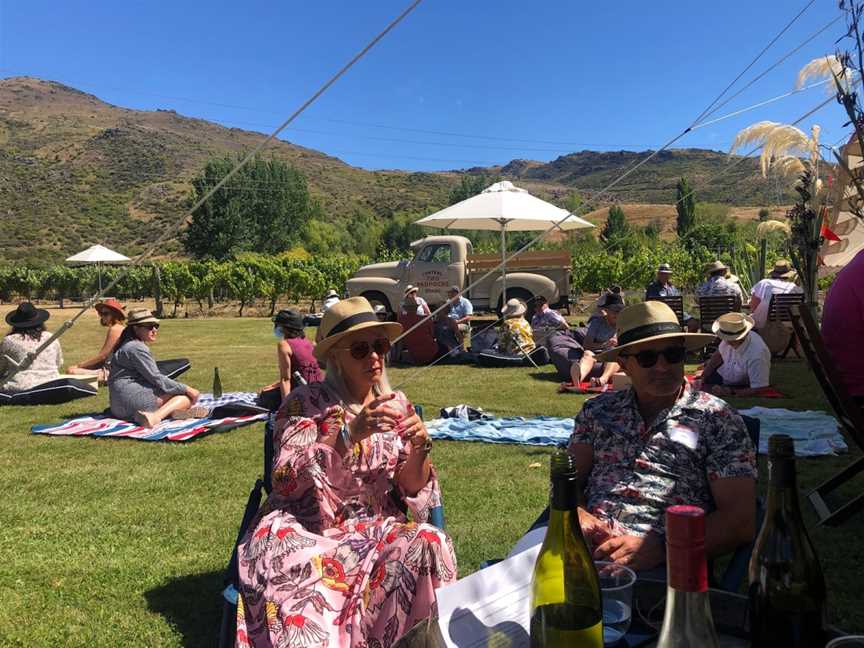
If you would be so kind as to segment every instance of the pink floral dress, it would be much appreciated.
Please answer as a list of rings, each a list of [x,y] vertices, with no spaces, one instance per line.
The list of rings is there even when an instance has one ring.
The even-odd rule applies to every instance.
[[[239,589],[236,646],[289,648],[326,647],[387,648],[418,622],[435,612],[435,589],[456,580],[456,563],[452,542],[444,532],[425,522],[431,509],[440,505],[440,493],[434,469],[426,486],[412,498],[397,490],[396,478],[409,453],[397,434],[375,434],[355,445],[344,457],[328,445],[318,442],[319,431],[330,425],[339,425],[343,410],[324,382],[294,389],[279,409],[274,434],[273,491],[238,548]],[[410,511],[414,521],[409,522],[392,496],[397,493]],[[407,408],[405,395],[397,393],[396,402]],[[345,411],[347,421],[354,417]]]

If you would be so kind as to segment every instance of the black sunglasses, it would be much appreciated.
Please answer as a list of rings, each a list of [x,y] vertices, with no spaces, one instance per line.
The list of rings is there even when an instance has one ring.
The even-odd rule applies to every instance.
[[[686,356],[686,347],[674,346],[659,351],[653,350],[644,350],[634,354],[619,354],[620,357],[634,357],[640,367],[645,368],[653,367],[657,362],[660,355],[662,355],[667,363],[673,365],[682,363]]]
[[[355,360],[361,360],[367,357],[373,351],[380,357],[385,356],[390,351],[391,345],[389,338],[382,337],[376,339],[370,343],[367,341],[357,341],[351,344],[347,349]]]
[[[150,330],[154,329],[158,330],[160,326],[159,324],[153,324],[147,323],[149,324],[135,325],[144,328]]]

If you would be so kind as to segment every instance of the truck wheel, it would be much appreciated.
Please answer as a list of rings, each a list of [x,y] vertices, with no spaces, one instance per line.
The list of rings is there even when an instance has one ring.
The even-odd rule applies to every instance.
[[[524,289],[517,288],[515,289],[508,289],[506,292],[506,299],[510,299],[515,298],[521,300],[528,307],[524,316],[526,320],[530,323],[536,309],[536,305],[534,300],[534,296],[528,291]],[[498,310],[499,317],[506,302],[503,296],[499,298],[497,312]]]
[[[367,299],[374,309],[376,305],[383,305],[387,311],[388,315],[387,320],[392,321],[396,320],[394,311],[391,307],[389,300],[383,293],[376,291],[368,291],[361,294],[361,296]]]

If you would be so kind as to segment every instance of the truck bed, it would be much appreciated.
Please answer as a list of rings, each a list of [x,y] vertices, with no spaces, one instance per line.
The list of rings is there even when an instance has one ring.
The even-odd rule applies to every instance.
[[[524,252],[514,259],[507,261],[507,272],[526,269],[536,269],[540,268],[559,269],[564,268],[569,269],[571,265],[571,255],[565,250],[554,250],[550,251],[538,251]],[[501,263],[501,256],[493,254],[469,255],[466,261],[468,273],[479,272],[487,272]]]

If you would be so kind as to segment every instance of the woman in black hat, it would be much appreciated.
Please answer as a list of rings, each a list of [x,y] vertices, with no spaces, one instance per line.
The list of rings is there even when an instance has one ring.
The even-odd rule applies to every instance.
[[[299,312],[293,309],[280,310],[274,318],[274,334],[279,341],[277,347],[277,358],[280,376],[279,380],[259,390],[259,404],[273,410],[277,409],[282,400],[300,382],[294,375],[298,374],[306,384],[322,381],[324,377],[314,354],[315,345],[305,337],[303,317]]]
[[[15,365],[24,361],[28,354],[36,350],[50,335],[45,329],[44,323],[50,317],[47,310],[35,308],[31,302],[22,302],[17,308],[6,315],[5,320],[13,328],[0,342],[0,390],[12,393],[22,392],[44,383],[58,379],[63,361],[61,346],[56,340],[40,353],[27,369],[13,374]]]

